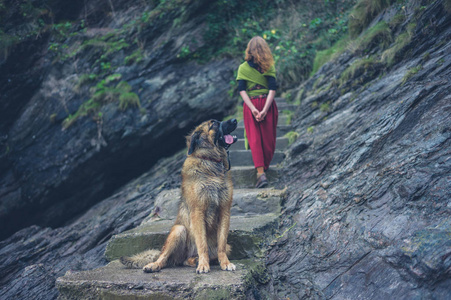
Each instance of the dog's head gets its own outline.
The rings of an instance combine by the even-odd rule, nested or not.
[[[237,137],[230,135],[237,127],[237,119],[232,119],[227,121],[222,122],[215,120],[211,120],[204,122],[195,128],[191,134],[187,137],[188,155],[190,155],[197,149],[202,148],[207,149],[211,149],[215,147],[221,147],[227,150],[231,145],[237,141]]]

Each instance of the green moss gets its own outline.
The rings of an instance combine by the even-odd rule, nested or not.
[[[360,0],[354,7],[350,14],[348,25],[349,33],[352,38],[356,37],[363,31],[366,26],[368,26],[375,16],[381,12],[384,9],[390,5],[390,0]]]
[[[357,50],[364,51],[378,45],[383,49],[390,45],[392,40],[391,31],[387,23],[383,21],[377,24],[366,31],[365,34],[360,37],[357,42],[358,44]]]
[[[144,55],[141,49],[139,48],[138,48],[130,55],[125,57],[124,59],[124,63],[127,65],[131,65],[132,64],[141,62],[144,58]]]
[[[293,102],[294,105],[300,105],[301,101],[302,98],[304,93],[304,89],[301,89],[296,95],[296,96]]]
[[[312,91],[313,90],[315,91],[320,83],[321,83],[325,76],[326,75],[321,75],[321,77],[320,75],[314,83],[312,87]]]
[[[346,36],[334,44],[331,48],[324,50],[316,52],[316,55],[313,63],[313,67],[310,75],[314,75],[319,69],[319,68],[327,62],[337,57],[341,54],[346,50],[346,47],[349,42],[349,38]]]
[[[393,65],[397,60],[397,56],[399,55],[400,50],[402,50],[405,46],[409,44],[411,40],[411,36],[409,33],[405,32],[405,33],[400,34],[396,39],[392,47],[384,51],[381,56],[381,60],[389,66]]]
[[[421,65],[417,65],[419,66],[409,69],[408,71],[403,78],[401,82],[401,85],[403,85],[413,76],[419,72],[422,68],[422,66]]]
[[[119,107],[121,110],[125,110],[130,106],[140,107],[141,106],[139,97],[138,96],[138,95],[132,92],[130,92],[126,93],[120,94],[119,99]]]
[[[283,93],[282,96],[282,97],[286,99],[287,102],[291,102],[293,100],[292,98],[292,94],[289,92],[285,92],[287,93]]]
[[[283,136],[287,138],[288,138],[288,145],[290,145],[296,141],[296,140],[299,136],[299,134],[295,131],[291,131],[287,133]]]
[[[371,71],[371,69],[376,62],[374,58],[375,57],[371,57],[367,58],[359,59],[353,62],[341,75],[339,81],[341,87],[344,84],[349,80],[353,78],[358,74],[363,73],[369,71]]]
[[[312,134],[314,131],[314,126],[311,126],[307,128],[307,133]]]
[[[76,113],[70,115],[62,122],[63,129],[68,129],[78,118],[97,113],[103,105],[112,101],[117,101],[119,102],[118,106],[120,110],[125,110],[130,107],[141,107],[139,96],[135,93],[131,92],[132,88],[126,81],[120,81],[116,86],[114,83],[122,78],[121,74],[113,74],[100,81],[93,87],[90,89],[91,93],[91,98],[80,106]]]
[[[329,112],[330,110],[330,103],[328,102],[324,103],[323,102],[320,106],[320,111],[323,112]]]
[[[57,115],[58,114],[54,113],[50,115],[49,119],[51,123],[55,123],[55,122]]]
[[[294,116],[294,112],[290,110],[283,110],[282,113],[287,116],[286,125],[291,125],[293,114]]]
[[[394,28],[403,23],[406,19],[406,18],[405,14],[397,14],[390,20],[389,25],[392,28]]]
[[[315,101],[311,103],[311,108],[314,109],[318,107],[318,103],[319,102]]]

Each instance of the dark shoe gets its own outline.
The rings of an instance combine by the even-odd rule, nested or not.
[[[268,181],[265,174],[262,174],[258,179],[255,187],[258,188],[263,188],[267,186],[268,185]]]

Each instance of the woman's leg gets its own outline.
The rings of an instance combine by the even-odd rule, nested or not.
[[[264,162],[264,169],[266,170],[268,169],[274,155],[276,145],[276,141],[277,133],[276,133],[278,118],[278,108],[274,100],[266,116],[264,121],[260,122],[260,125],[262,141],[261,140]]]
[[[265,162],[263,150],[262,145],[262,133],[259,122],[256,121],[247,105],[243,103],[243,116],[246,133],[250,148],[251,148],[252,156],[255,168],[261,167],[265,167]],[[253,102],[257,109],[259,109],[259,105],[258,101],[259,99],[254,99]]]

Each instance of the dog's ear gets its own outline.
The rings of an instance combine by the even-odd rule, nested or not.
[[[190,155],[194,152],[199,140],[201,132],[197,131],[192,134],[191,137],[190,143],[188,151],[188,155]]]

